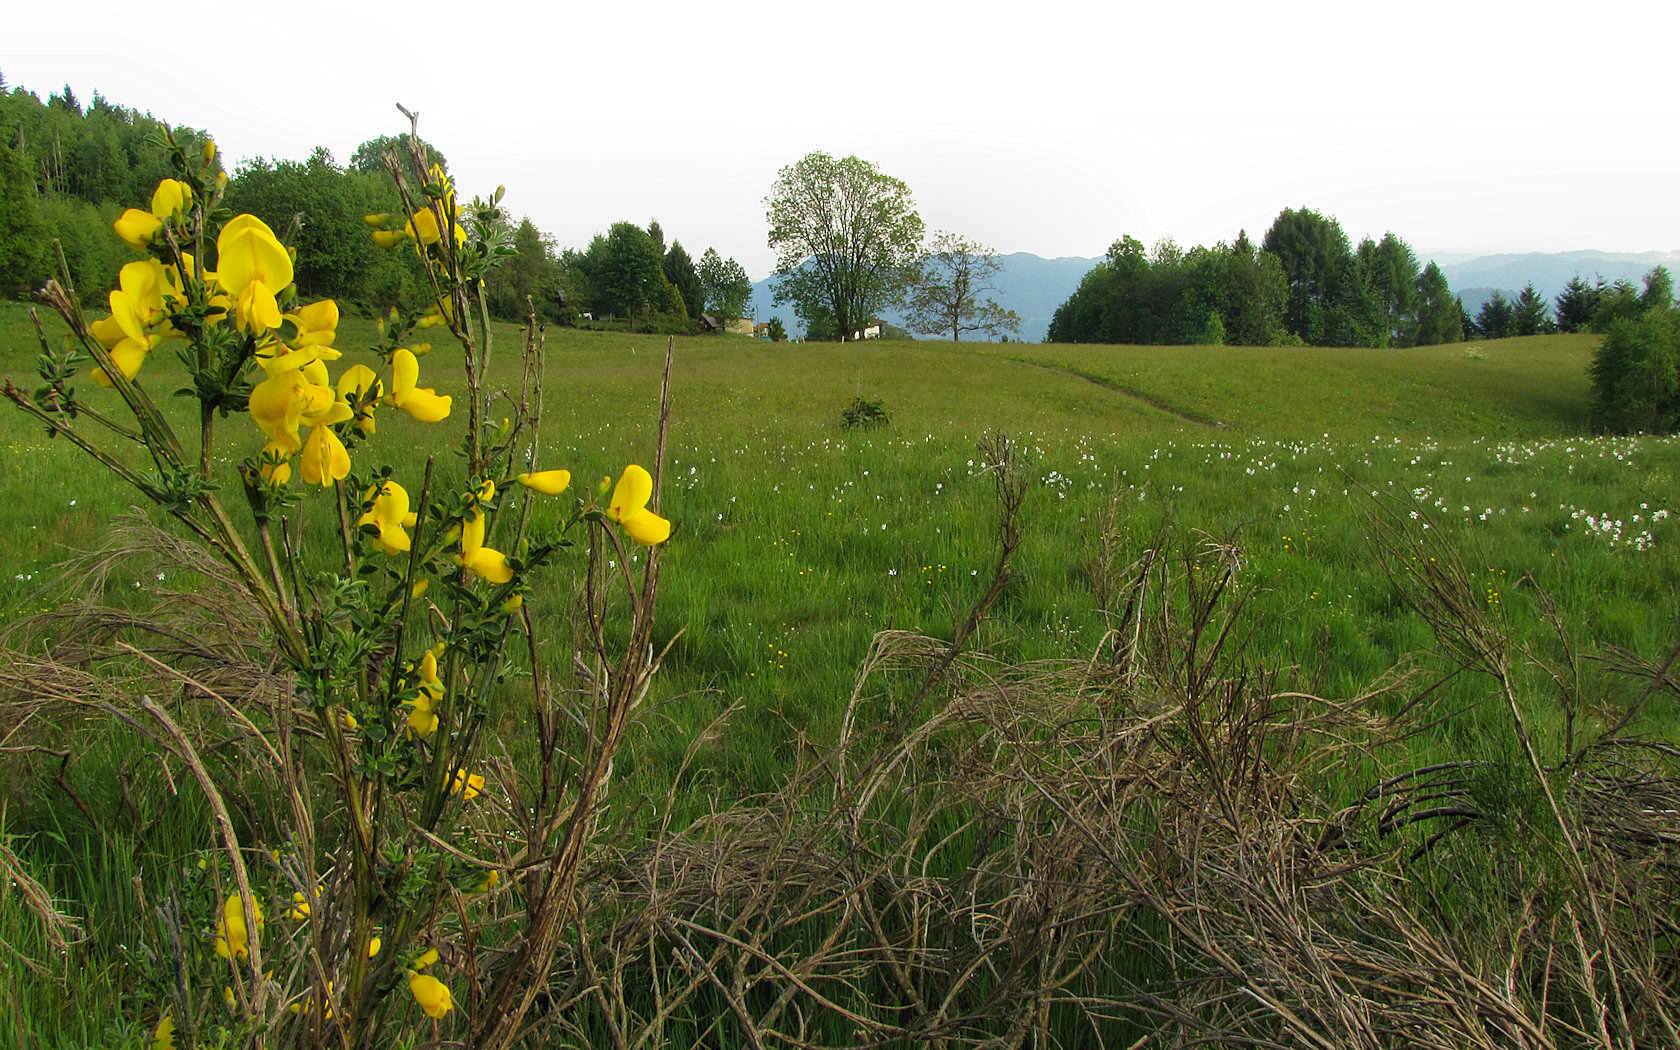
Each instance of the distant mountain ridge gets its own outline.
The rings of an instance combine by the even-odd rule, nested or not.
[[[1532,282],[1548,303],[1552,303],[1572,278],[1579,275],[1590,284],[1601,277],[1608,283],[1626,279],[1641,288],[1644,275],[1660,264],[1680,274],[1680,252],[1610,253],[1592,250],[1554,253],[1506,253],[1480,256],[1457,262],[1441,262],[1440,266],[1454,292],[1462,298],[1465,308],[1473,317],[1496,290],[1513,300],[1525,285]]]
[[[1653,267],[1663,264],[1680,276],[1680,252],[1615,253],[1590,250],[1549,253],[1505,253],[1476,256],[1442,253],[1435,256],[1420,254],[1420,265],[1436,258],[1454,294],[1463,298],[1464,307],[1473,317],[1496,289],[1512,299],[1531,281],[1548,302],[1553,302],[1571,278],[1579,274],[1587,282],[1627,280],[1638,286]],[[1076,290],[1086,273],[1103,258],[1062,257],[1046,258],[1025,252],[999,254],[998,302],[1021,316],[1021,340],[1043,342],[1055,311]],[[778,315],[791,332],[801,328],[790,306],[774,307],[770,277],[754,283],[749,308],[761,322]],[[893,325],[904,325],[903,312],[888,310],[881,317]]]

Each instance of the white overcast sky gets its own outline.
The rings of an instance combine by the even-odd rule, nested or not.
[[[321,144],[343,163],[362,140],[406,130],[393,102],[420,111],[422,135],[442,150],[466,193],[508,186],[507,205],[571,247],[618,220],[658,221],[697,258],[707,245],[740,260],[755,279],[770,271],[763,201],[779,169],[814,149],[860,156],[909,184],[927,227],[951,229],[1005,252],[1095,257],[1122,234],[1189,245],[1233,239],[1242,227],[1257,241],[1281,207],[1306,205],[1336,216],[1353,239],[1393,230],[1422,253],[1680,250],[1680,104],[1676,95],[1680,5],[1672,0],[1325,2],[940,2],[737,3],[577,2],[366,5],[355,0],[254,5],[177,0],[162,6],[64,1],[10,4],[0,39],[0,74],[44,97],[62,85],[213,132],[229,158],[303,158]]]

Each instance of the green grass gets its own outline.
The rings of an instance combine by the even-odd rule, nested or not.
[[[1033,478],[1015,580],[978,642],[1008,660],[1091,654],[1106,631],[1090,585],[1104,510],[1116,506],[1127,558],[1161,532],[1182,546],[1200,530],[1240,542],[1255,619],[1254,655],[1328,695],[1350,695],[1407,654],[1433,648],[1427,625],[1403,606],[1371,549],[1371,515],[1389,512],[1457,547],[1518,640],[1544,650],[1553,644],[1524,577],[1556,597],[1581,647],[1616,645],[1654,657],[1674,643],[1680,569],[1680,439],[1586,437],[1591,336],[1556,336],[1401,351],[919,344],[771,346],[737,338],[678,339],[664,511],[679,527],[666,552],[659,635],[681,632],[648,711],[621,757],[615,798],[645,818],[639,799],[662,798],[693,735],[734,700],[745,707],[727,730],[704,743],[682,804],[691,814],[773,788],[808,748],[829,742],[871,634],[891,626],[944,635],[984,589],[993,562],[991,480],[976,466],[975,442],[989,430],[1005,430],[1031,452]],[[14,542],[0,585],[0,626],[54,602],[55,563],[98,542],[106,522],[139,500],[96,474],[77,452],[11,411],[0,415],[0,527]],[[650,459],[664,337],[550,331],[541,465],[572,468],[578,484]],[[40,784],[0,790],[0,798],[40,791],[45,802],[18,810],[9,828],[31,835],[73,912],[114,908],[122,872],[104,872],[48,819],[67,805]],[[452,430],[381,415],[379,442],[356,453],[359,465],[390,462],[401,480],[415,477],[424,452],[449,459]],[[1479,708],[1416,746],[1420,756],[1497,753],[1509,743],[1499,710]],[[36,347],[19,308],[0,307],[0,370],[28,386]],[[858,395],[885,402],[892,424],[866,433],[840,430],[839,410]],[[1554,746],[1563,722],[1543,682],[1531,682],[1534,730]],[[422,360],[422,383],[460,394],[452,359],[442,349]],[[260,445],[246,419],[223,422],[232,459]],[[513,383],[516,335],[501,331],[495,380]],[[366,322],[346,322],[338,340],[350,363],[372,332]],[[117,957],[108,925],[82,953],[104,965]],[[141,374],[154,391],[179,384],[166,359]],[[113,577],[111,599],[146,590],[150,577]],[[161,865],[170,849],[159,844],[124,863]],[[0,932],[21,921],[11,898],[0,898]],[[1648,711],[1649,726],[1674,725],[1670,703]],[[1466,678],[1453,700],[1473,705],[1482,687]],[[565,595],[573,566],[561,564],[554,587]],[[1629,699],[1611,690],[1601,698],[1608,711]]]

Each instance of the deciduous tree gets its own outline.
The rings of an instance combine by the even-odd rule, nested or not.
[[[661,267],[662,261],[644,229],[629,222],[614,223],[607,235],[593,238],[585,254],[584,265],[589,277],[591,305],[604,312],[621,316],[629,316],[650,306],[659,304],[665,283]]]
[[[1287,329],[1311,345],[1351,344],[1350,324],[1355,288],[1352,253],[1348,239],[1337,221],[1307,208],[1285,210],[1279,214],[1263,240],[1263,249],[1279,257],[1290,291],[1284,319]]]
[[[1620,318],[1611,324],[1591,366],[1595,397],[1593,420],[1598,428],[1621,432],[1671,433],[1680,428],[1680,312],[1657,308],[1632,317]]]
[[[832,314],[842,338],[848,338],[884,307],[899,302],[916,272],[924,226],[906,184],[879,171],[873,164],[851,155],[838,160],[823,152],[814,152],[781,170],[766,203],[769,228],[768,243],[777,253],[775,301],[793,304],[801,317],[812,318],[819,303]]]
[[[411,137],[409,132],[394,136],[380,136],[360,144],[351,156],[348,167],[354,171],[362,173],[386,173],[384,155],[393,148],[406,168],[408,161]],[[428,167],[435,164],[447,171],[448,167],[446,159],[442,153],[422,138],[420,144]]]
[[[996,336],[1007,333],[1019,334],[1020,318],[987,295],[999,292],[994,281],[1002,266],[992,249],[945,230],[935,235],[910,292],[908,326],[914,331],[929,335],[949,333],[953,342],[959,342],[964,331]]]
[[[698,274],[707,310],[727,321],[743,317],[752,293],[751,283],[743,267],[734,258],[724,259],[711,247],[703,254]]]

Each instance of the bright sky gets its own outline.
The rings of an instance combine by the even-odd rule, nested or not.
[[[1393,230],[1422,253],[1680,250],[1680,111],[1671,56],[1680,32],[1680,5],[1667,0],[1519,4],[1489,1],[1169,3],[1046,0],[1009,4],[864,0],[824,3],[414,2],[384,12],[352,0],[253,5],[177,0],[157,8],[92,0],[10,5],[0,46],[0,74],[43,97],[68,82],[84,103],[94,95],[215,133],[227,157],[303,158],[324,144],[342,164],[363,140],[407,130],[393,102],[420,111],[422,135],[443,151],[465,193],[508,187],[507,205],[571,247],[618,220],[658,221],[697,258],[707,245],[739,260],[756,280],[772,267],[762,203],[779,169],[812,150],[858,155],[909,184],[928,229],[948,228],[1004,252],[1096,256],[1122,234],[1189,245],[1233,239],[1241,227],[1258,241],[1281,207],[1306,205],[1338,217],[1352,238]]]

